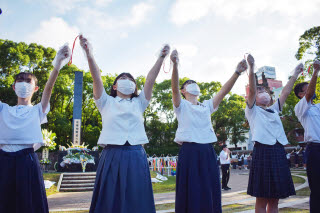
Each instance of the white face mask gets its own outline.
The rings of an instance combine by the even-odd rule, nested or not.
[[[18,97],[23,98],[27,98],[31,96],[32,96],[35,87],[34,84],[23,82],[18,82],[16,83],[15,84],[15,92]]]
[[[125,95],[129,95],[133,93],[134,93],[134,92],[136,88],[136,84],[132,81],[128,79],[124,79],[122,80],[118,80],[117,83],[118,84],[117,89],[118,91]]]
[[[199,86],[195,83],[194,83],[187,85],[186,90],[187,92],[193,95],[199,96],[200,94],[200,90]]]
[[[266,92],[262,92],[264,93],[259,93],[257,96],[257,97],[259,104],[266,105],[268,105],[269,104],[271,99],[270,95]]]

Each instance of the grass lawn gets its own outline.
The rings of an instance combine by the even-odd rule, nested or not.
[[[222,211],[225,213],[230,213],[244,211],[254,209],[254,206],[252,205],[235,204],[230,204],[232,205],[226,205],[222,207]]]
[[[305,183],[305,180],[303,178],[292,175],[293,183],[296,184],[301,183],[301,184]]]
[[[310,188],[308,187],[306,187],[301,189],[297,191],[296,190],[296,195],[299,196],[310,196]]]
[[[281,213],[309,213],[309,210],[300,209],[288,208],[283,208],[278,211]]]
[[[297,175],[306,176],[308,175],[305,173],[297,173]]]
[[[165,181],[161,183],[152,183],[153,188],[153,192],[156,193],[174,192],[175,191],[176,181],[176,176],[169,176],[167,181]],[[151,172],[151,177],[154,178],[156,177],[157,173],[152,171]]]
[[[47,196],[57,193],[58,193],[57,189],[57,185],[59,181],[60,175],[62,173],[43,173],[43,179],[46,180],[57,182],[49,189],[46,189],[46,192]]]
[[[171,203],[167,204],[159,204],[155,206],[157,211],[162,210],[176,209],[175,208],[175,203]]]

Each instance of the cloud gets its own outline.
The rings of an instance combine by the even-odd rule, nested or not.
[[[140,3],[135,5],[134,5],[131,10],[131,15],[125,19],[122,23],[122,25],[126,26],[127,25],[135,26],[138,25],[146,20],[147,15],[152,11],[153,7],[149,4],[144,3]]]
[[[191,58],[191,57],[195,56],[198,52],[198,47],[196,45],[190,44],[178,44],[173,47],[173,48],[177,49],[177,50],[179,53],[179,57]]]
[[[62,14],[63,14],[80,6],[81,4],[86,2],[86,0],[48,0],[44,1],[40,1],[41,3],[45,3],[45,5],[51,5],[52,7],[57,13]],[[96,0],[98,1],[100,0]]]
[[[128,27],[133,27],[138,26],[148,20],[147,18],[153,9],[153,7],[151,4],[143,3],[139,3],[132,6],[129,13],[125,15],[111,16],[107,13],[103,12],[97,8],[93,8],[85,7],[80,9],[79,14],[86,14],[83,16],[79,16],[78,21],[79,25],[80,25],[84,28],[98,28],[101,30],[115,30]]]
[[[61,18],[57,17],[53,17],[47,20],[41,22],[39,28],[32,32],[28,35],[26,41],[29,43],[33,42],[42,45],[46,47],[53,47],[57,52],[63,44],[68,43],[70,48],[72,48],[75,37],[79,34],[79,30],[76,26],[71,26],[65,21]],[[77,39],[74,50],[73,57],[73,64],[76,64],[77,67],[81,69],[88,70],[88,66],[84,56],[84,54],[79,44],[79,42]]]
[[[173,5],[170,12],[171,21],[177,25],[182,25],[186,24],[190,22],[199,20],[204,17],[211,15],[215,15],[221,17],[223,17],[229,20],[236,18],[249,19],[256,15],[265,14],[273,14],[277,13],[281,15],[292,17],[299,17],[310,16],[318,11],[320,4],[319,0],[312,0],[307,3],[300,0],[280,0],[282,1],[274,0],[263,1],[249,0],[243,0],[240,2],[237,0],[199,0],[195,1],[191,0],[177,0]]]
[[[71,43],[75,37],[79,34],[79,30],[78,28],[73,26],[69,26],[62,18],[57,17],[53,17],[48,20],[42,21],[39,28],[33,32],[30,33],[27,37],[27,42],[35,42],[43,45],[47,47],[52,47],[56,49],[57,49],[65,43],[67,42]]]
[[[96,6],[103,7],[107,6],[108,4],[112,2],[112,0],[96,0],[95,3]]]

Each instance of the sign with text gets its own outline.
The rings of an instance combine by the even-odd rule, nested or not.
[[[81,120],[79,119],[74,119],[74,132],[73,137],[74,141],[74,145],[80,145],[81,139],[80,141],[81,136],[80,138],[81,134],[80,132],[81,130]]]

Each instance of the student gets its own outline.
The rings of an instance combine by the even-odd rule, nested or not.
[[[222,189],[225,190],[232,190],[230,189],[232,188],[228,187],[228,183],[230,178],[230,151],[227,147],[227,145],[223,145],[222,148],[223,148],[219,155],[220,157],[221,164],[222,180]]]
[[[316,97],[315,93],[316,89],[316,85],[320,68],[320,63],[317,59],[313,64],[314,70],[310,83],[305,82],[296,85],[294,91],[296,96],[301,99],[295,107],[295,113],[305,130],[304,135],[304,140],[307,144],[306,153],[306,163],[308,180],[311,193],[310,194],[310,213],[319,212],[320,206],[320,163],[320,121],[320,104],[314,104],[313,101]]]
[[[247,158],[248,160],[248,155],[244,153],[243,156],[243,162],[245,170],[249,169],[248,168],[248,162]]]
[[[95,61],[92,52],[91,45],[84,36],[80,36],[80,44],[86,53],[93,81],[93,93],[96,104],[102,116],[102,129],[98,144],[104,148],[100,157],[90,211],[92,213],[106,213],[129,212],[150,213],[155,212],[155,207],[150,174],[146,153],[142,145],[148,143],[148,139],[145,132],[143,114],[147,107],[150,101],[152,93],[152,89],[159,72],[164,59],[169,52],[169,45],[163,48],[159,57],[155,64],[148,74],[146,80],[144,87],[138,96],[136,82],[130,73],[123,73],[116,77],[109,96],[105,91],[101,77],[100,70]]]
[[[293,75],[283,89],[279,98],[273,105],[269,107],[271,100],[270,95],[264,87],[260,87],[256,88],[256,81],[254,73],[254,59],[250,54],[247,59],[249,64],[249,92],[245,114],[248,120],[252,134],[252,141],[255,141],[252,158],[252,167],[249,174],[249,181],[247,193],[252,196],[256,197],[256,204],[255,206],[256,212],[278,212],[278,202],[280,198],[285,198],[295,194],[295,192],[290,170],[287,163],[286,154],[284,147],[288,143],[279,114],[281,111],[284,103],[291,91],[295,81],[303,69],[303,65],[301,64],[296,67]]]
[[[33,73],[21,72],[15,76],[15,80],[12,86],[17,96],[17,105],[12,107],[0,101],[0,160],[1,164],[0,169],[0,213],[18,212],[29,213],[49,213],[44,183],[37,155],[34,151],[44,145],[41,129],[41,124],[47,122],[47,114],[50,108],[49,103],[53,87],[58,76],[60,69],[68,62],[64,60],[70,56],[70,50],[67,46],[63,46],[57,53],[53,70],[43,91],[41,102],[36,105],[32,105],[32,95],[40,89],[37,84],[38,80]]]
[[[174,141],[182,145],[179,154],[176,183],[176,195],[175,212],[178,213],[204,213],[221,212],[221,198],[220,177],[216,154],[212,144],[217,141],[211,122],[211,114],[217,110],[220,103],[229,92],[240,75],[247,67],[245,60],[241,61],[238,65],[235,72],[232,76],[221,89],[214,98],[205,101],[201,103],[198,100],[200,93],[200,89],[196,82],[192,80],[185,81],[181,88],[181,92],[185,99],[181,98],[179,87],[178,65],[177,64],[178,55],[177,51],[173,51],[171,55],[171,59],[173,63],[172,84],[172,94],[174,111],[177,117],[178,123],[178,127]]]

